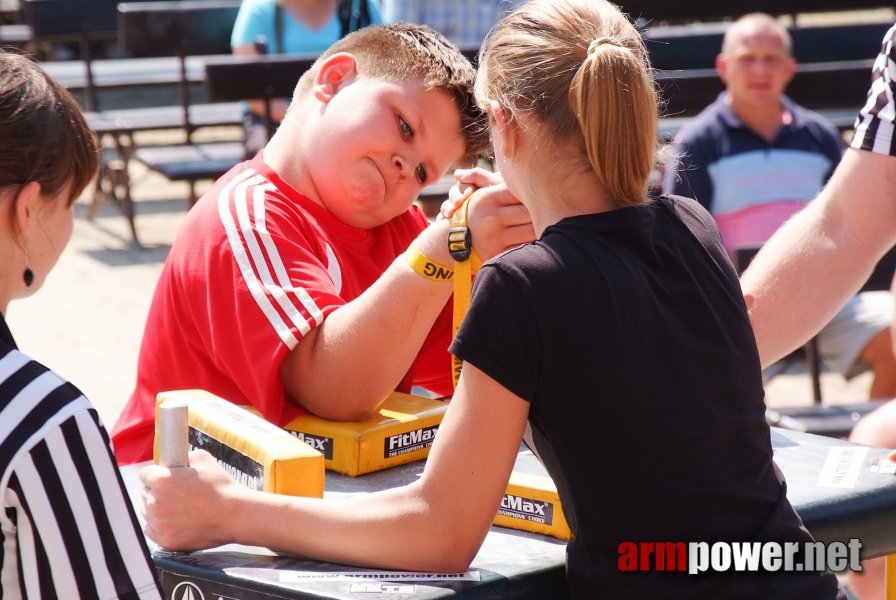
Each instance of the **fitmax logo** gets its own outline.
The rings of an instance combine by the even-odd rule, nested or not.
[[[431,446],[438,430],[438,425],[433,426],[391,436],[385,439],[384,450],[384,457],[388,458],[414,451],[427,448]]]
[[[523,497],[509,494],[505,494],[500,504],[499,514],[509,517],[537,522],[542,524],[551,525],[553,520],[553,505],[549,502],[537,501]]]
[[[325,459],[330,460],[333,458],[333,450],[334,442],[333,438],[322,436],[318,436],[296,431],[290,431],[291,434],[323,454]]]

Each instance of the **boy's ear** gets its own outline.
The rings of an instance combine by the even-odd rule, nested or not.
[[[342,52],[334,54],[326,59],[322,64],[314,80],[313,91],[316,98],[322,102],[327,102],[337,93],[344,83],[351,81],[357,76],[356,59],[352,54]]]

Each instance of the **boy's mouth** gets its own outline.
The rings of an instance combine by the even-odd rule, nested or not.
[[[384,171],[376,160],[372,158],[368,157],[367,159],[373,167],[376,172],[383,181],[385,186],[386,178]]]

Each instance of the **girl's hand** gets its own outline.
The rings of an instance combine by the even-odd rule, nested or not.
[[[143,502],[142,514],[146,521],[144,532],[148,537],[165,549],[186,551],[210,548],[235,541],[227,526],[240,516],[234,514],[236,508],[244,504],[235,499],[251,490],[236,482],[217,462],[209,453],[203,450],[189,453],[190,467],[168,468],[155,465],[147,466],[140,471],[140,478],[144,486],[141,494]]]

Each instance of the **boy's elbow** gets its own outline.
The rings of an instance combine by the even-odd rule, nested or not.
[[[324,398],[301,398],[297,401],[302,407],[318,417],[334,421],[352,422],[364,420],[374,414],[384,402],[383,398],[361,396],[357,395],[347,396],[334,395]]]
[[[320,412],[312,412],[323,418],[335,421],[352,422],[361,421],[370,417],[375,414],[380,404],[372,405],[365,404],[357,405],[347,405],[337,402],[329,406],[322,408]]]

